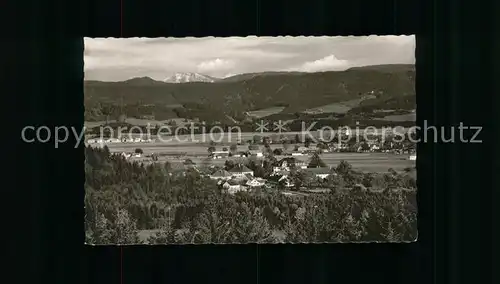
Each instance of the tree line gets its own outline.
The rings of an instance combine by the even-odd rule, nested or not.
[[[128,161],[119,155],[111,154],[108,148],[97,148],[85,147],[85,154],[85,204],[86,212],[85,221],[87,242],[95,244],[130,244],[139,242],[139,230],[158,229],[146,242],[153,244],[179,243],[271,243],[279,241],[290,242],[394,241],[414,240],[417,234],[416,223],[417,212],[415,182],[406,175],[392,171],[384,174],[363,174],[355,171],[345,161],[332,170],[336,174],[321,182],[332,189],[330,193],[299,196],[285,196],[279,187],[257,192],[239,192],[233,195],[227,194],[212,180],[195,169],[179,170],[169,163],[146,165]]]

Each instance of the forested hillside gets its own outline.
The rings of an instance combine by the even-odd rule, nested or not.
[[[222,192],[214,181],[193,170],[182,172],[173,169],[169,163],[146,166],[129,162],[119,155],[111,155],[108,148],[98,149],[86,147],[85,152],[86,159],[85,166],[86,182],[85,186],[86,228],[87,244],[133,244],[139,242],[138,231],[150,229],[161,229],[147,241],[152,244],[175,243],[266,243],[279,241],[277,235],[282,235],[285,242],[414,241],[417,235],[416,179],[411,173],[399,174],[392,171],[385,174],[364,174],[357,172],[344,162],[334,169],[335,174],[325,182],[333,192],[300,197],[282,195],[279,188],[258,192],[229,194]]]
[[[334,103],[358,99],[370,95],[373,99],[362,102],[365,107],[384,108],[387,102],[392,102],[392,108],[409,110],[415,108],[415,72],[414,65],[389,65],[381,66],[360,67],[338,72],[298,73],[281,73],[283,72],[240,75],[212,83],[195,82],[180,84],[159,82],[148,78],[137,78],[122,82],[107,82],[89,81],[85,82],[85,94],[86,120],[102,120],[105,115],[116,115],[122,111],[121,107],[125,104],[125,111],[128,116],[154,115],[161,120],[179,117],[186,118],[196,117],[203,120],[216,119],[224,120],[228,115],[239,120],[245,119],[245,112],[279,106],[284,107],[281,113],[292,114]]]

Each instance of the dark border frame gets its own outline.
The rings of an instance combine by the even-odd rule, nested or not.
[[[84,247],[83,218],[83,150],[73,148],[73,140],[54,150],[53,144],[26,144],[19,140],[16,146],[7,145],[14,159],[5,180],[16,180],[6,189],[21,195],[10,204],[14,206],[5,217],[5,228],[22,234],[7,240],[7,256],[19,256],[24,273],[14,275],[19,283],[25,277],[60,283],[84,282],[105,283],[193,282],[197,280],[247,283],[274,282],[302,282],[309,283],[374,281],[388,283],[458,283],[485,283],[491,267],[483,265],[478,261],[465,267],[464,261],[485,258],[480,254],[491,251],[486,247],[491,234],[481,223],[491,224],[488,219],[491,213],[470,208],[474,205],[487,211],[491,203],[488,183],[491,179],[489,144],[469,145],[419,144],[418,176],[419,194],[419,241],[411,244],[268,245],[183,246],[155,247]],[[445,2],[428,1],[348,1],[344,3],[272,1],[182,1],[155,3],[123,0],[103,3],[94,0],[55,7],[50,5],[35,7],[37,13],[28,14],[19,32],[7,36],[3,46],[8,52],[5,62],[8,72],[2,77],[7,83],[7,106],[18,113],[13,137],[19,137],[20,128],[27,125],[63,125],[79,127],[83,125],[83,35],[93,37],[173,36],[324,35],[417,34],[417,122],[421,127],[424,117],[431,124],[442,126],[455,124],[488,125],[489,93],[493,76],[482,67],[489,64],[487,56],[494,50],[492,45],[478,47],[489,24],[470,18],[468,30],[457,24],[464,11],[475,13],[469,3],[452,6]],[[25,252],[8,241],[20,241]],[[478,178],[482,187],[478,190]],[[466,224],[458,225],[459,219]],[[476,194],[467,194],[474,189]]]

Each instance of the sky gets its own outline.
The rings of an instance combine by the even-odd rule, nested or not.
[[[298,71],[305,72],[340,71],[353,67],[383,64],[415,64],[415,36],[318,37],[254,37],[202,38],[84,38],[85,80],[121,81],[136,77],[148,76],[156,80],[162,80],[178,72],[192,72],[219,78],[246,73],[273,71]]]

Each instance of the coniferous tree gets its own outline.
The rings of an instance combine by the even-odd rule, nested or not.
[[[314,168],[327,167],[327,165],[322,160],[317,153],[314,153],[312,156],[310,161],[308,165],[308,168]]]
[[[340,174],[347,174],[348,172],[352,170],[352,166],[347,162],[343,160],[337,165],[336,170],[336,172]]]
[[[232,144],[230,147],[230,149],[231,153],[235,154],[237,152],[238,148],[236,144]]]

